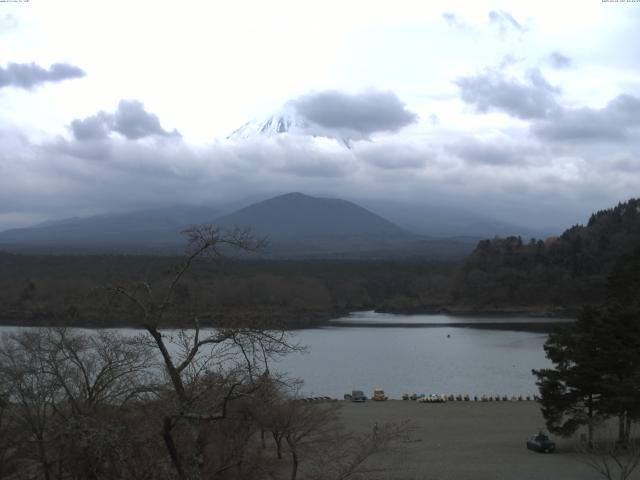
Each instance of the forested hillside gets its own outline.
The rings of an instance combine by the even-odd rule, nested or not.
[[[632,199],[613,208],[600,211],[591,216],[586,226],[578,225],[571,227],[560,236],[541,240],[532,239],[526,243],[519,237],[497,238],[480,242],[475,250],[465,262],[453,285],[452,302],[483,309],[498,306],[513,306],[574,307],[584,304],[598,304],[604,300],[608,275],[616,268],[620,268],[629,261],[630,256],[636,256],[640,243],[640,200]]]
[[[313,324],[349,311],[373,309],[402,311],[420,309],[427,305],[435,308],[446,303],[451,281],[458,263],[419,261],[357,261],[335,260],[300,261],[229,260],[225,262],[202,261],[197,263],[176,293],[175,302],[186,308],[196,308],[203,312],[201,321],[206,324],[230,321],[256,321],[282,324],[291,327]],[[126,318],[104,287],[148,282],[155,288],[166,286],[174,269],[183,259],[175,257],[112,256],[34,256],[0,253],[0,323],[110,325],[136,324],[137,319]]]

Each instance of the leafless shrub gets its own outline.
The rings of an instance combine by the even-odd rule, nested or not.
[[[390,423],[379,426],[376,425],[371,433],[354,434],[338,430],[324,440],[321,447],[315,450],[314,455],[310,456],[307,474],[308,478],[315,480],[354,480],[367,479],[376,473],[384,475],[384,469],[374,468],[367,465],[367,460],[377,453],[399,446],[403,440],[407,438],[411,428],[408,422],[398,424]]]
[[[622,444],[615,439],[615,435],[605,429],[601,429],[600,434],[595,437],[592,446],[584,444],[579,448],[580,460],[604,478],[608,480],[627,480],[637,468],[640,463],[640,442],[636,439],[630,439],[626,444]]]

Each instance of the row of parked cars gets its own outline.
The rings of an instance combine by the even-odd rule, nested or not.
[[[482,395],[482,397],[457,394],[457,395],[432,394],[428,395],[423,393],[411,393],[413,394],[404,393],[401,398],[404,400],[411,400],[420,402],[439,403],[457,401],[494,402],[505,401],[530,401],[535,398],[531,396],[515,395],[510,397],[506,395]]]
[[[354,390],[349,394],[344,394],[344,400],[348,401],[357,402],[366,402],[367,398],[363,391],[359,390]],[[373,394],[371,398],[374,401],[384,401],[388,400],[388,396],[386,396],[383,389],[374,389]]]

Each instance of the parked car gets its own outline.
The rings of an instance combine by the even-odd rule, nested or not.
[[[388,398],[385,394],[384,390],[379,388],[374,390],[372,398],[375,401],[386,401]]]
[[[552,453],[555,449],[555,443],[549,439],[547,435],[540,433],[536,435],[532,436],[527,440],[526,444],[528,449],[538,452],[545,453]]]
[[[364,395],[363,391],[357,390],[353,390],[351,394],[351,401],[354,402],[365,402],[368,398]]]

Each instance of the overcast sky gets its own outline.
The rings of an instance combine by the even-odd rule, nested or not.
[[[27,3],[0,3],[0,88],[0,229],[26,225],[47,219],[176,204],[218,204],[251,196],[298,191],[353,199],[380,198],[402,202],[455,205],[528,226],[555,226],[584,222],[588,213],[640,194],[640,3],[593,0],[540,2],[486,1],[461,2],[283,1],[78,2],[33,0]],[[226,137],[247,121],[264,118],[283,109],[294,112],[314,135],[292,134],[236,139]]]

